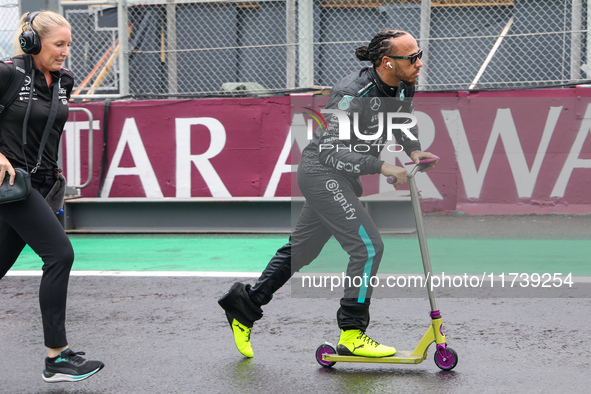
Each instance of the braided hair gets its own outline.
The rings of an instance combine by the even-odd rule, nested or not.
[[[392,38],[396,38],[409,33],[405,31],[393,29],[384,29],[377,33],[368,45],[361,46],[356,49],[355,52],[356,57],[361,61],[370,61],[374,66],[378,66],[379,62],[388,51],[392,45],[388,40]]]

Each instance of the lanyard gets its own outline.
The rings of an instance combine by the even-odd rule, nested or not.
[[[31,173],[36,173],[37,169],[40,167],[44,148],[48,140],[50,131],[55,121],[58,109],[59,97],[59,92],[61,85],[61,77],[56,85],[55,83],[53,87],[51,105],[49,115],[45,126],[39,148],[36,165],[31,171]],[[34,67],[31,67],[31,89],[29,95],[29,100],[23,124],[23,155],[24,153],[24,145],[26,145],[26,140],[27,128],[30,111],[33,99],[33,95],[35,76],[35,71]],[[24,155],[25,162],[26,164],[26,155]],[[28,163],[27,165],[27,172],[28,170]]]

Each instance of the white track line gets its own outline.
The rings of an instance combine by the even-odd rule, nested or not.
[[[231,272],[209,271],[115,271],[73,270],[69,276],[108,276],[112,277],[116,276],[123,277],[253,277],[255,278],[260,276],[260,272]],[[12,271],[8,271],[7,276],[42,276],[42,270],[14,270]]]
[[[212,271],[110,271],[88,270],[72,270],[70,276],[97,276],[120,277],[220,277],[224,278],[235,277],[259,278],[261,272],[248,272],[240,271],[234,272]],[[42,270],[13,270],[7,272],[6,276],[42,276]],[[573,276],[573,283],[591,283],[591,276]],[[295,277],[302,275],[335,275],[335,273],[328,273],[324,274],[318,273],[296,273]],[[396,276],[419,275],[421,274],[395,274]],[[379,278],[394,274],[378,274]],[[450,275],[451,278],[460,275]]]

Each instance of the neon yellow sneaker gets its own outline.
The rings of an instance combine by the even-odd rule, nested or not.
[[[233,330],[234,340],[236,345],[241,354],[243,354],[245,357],[252,358],[254,353],[250,341],[250,336],[252,328],[247,327],[239,322],[235,319],[233,319],[231,324],[232,332]]]
[[[357,329],[355,330],[342,330],[340,338],[337,347],[337,353],[340,355],[349,355],[369,357],[382,357],[391,356],[396,353],[396,348],[382,345],[367,336],[363,331]]]

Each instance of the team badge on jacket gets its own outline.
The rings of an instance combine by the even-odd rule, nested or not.
[[[353,98],[353,97],[348,95],[344,95],[342,99],[340,100],[338,104],[338,108],[343,111],[347,110],[350,106],[350,102]]]

